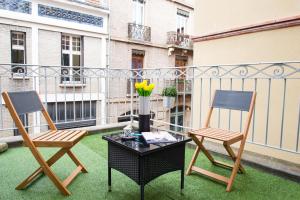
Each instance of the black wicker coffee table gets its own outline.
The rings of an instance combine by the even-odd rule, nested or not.
[[[177,140],[177,142],[169,143],[150,144],[148,147],[141,142],[135,141],[121,141],[122,132],[117,134],[107,135],[102,137],[103,139],[108,141],[108,181],[109,191],[111,191],[111,170],[112,168],[119,171],[126,175],[137,183],[140,187],[140,194],[141,200],[145,199],[144,198],[144,186],[151,181],[159,176],[172,171],[181,170],[181,182],[180,187],[182,191],[184,187],[184,171],[185,149],[185,143],[191,141],[190,138],[183,136],[179,134],[172,134]]]

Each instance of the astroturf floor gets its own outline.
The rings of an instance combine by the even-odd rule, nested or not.
[[[28,149],[23,147],[10,148],[7,152],[0,154],[0,200],[16,200],[20,199],[29,200],[39,199],[44,200],[70,199],[91,200],[101,199],[116,200],[139,200],[139,188],[137,184],[124,175],[114,170],[112,172],[112,192],[107,192],[107,142],[101,139],[101,134],[96,134],[86,137],[78,144],[73,149],[73,151],[86,167],[89,173],[85,174],[81,174],[72,182],[68,188],[72,194],[68,197],[62,196],[46,176],[42,177],[25,190],[19,191],[14,189],[17,184],[30,174],[39,166]],[[182,199],[187,200],[210,199],[253,199],[257,200],[264,199],[289,199],[293,200],[300,199],[300,184],[258,170],[248,166],[245,166],[247,174],[243,175],[238,175],[234,183],[233,190],[229,193],[225,192],[225,186],[203,177],[195,174],[185,177],[185,187],[183,196],[180,193],[180,171],[172,172],[159,177],[145,186],[145,199],[154,200]],[[51,168],[62,179],[66,178],[76,166],[72,162],[66,155]],[[196,163],[207,169],[229,176],[229,170],[217,168],[211,165],[208,160],[201,156]],[[43,155],[47,158],[53,154],[57,149],[40,148]],[[186,166],[187,166],[194,150],[187,148],[186,155]]]

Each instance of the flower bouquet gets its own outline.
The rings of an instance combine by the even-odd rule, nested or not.
[[[148,85],[147,82],[147,80],[142,81],[144,82],[139,82],[135,83],[135,87],[139,96],[139,131],[142,132],[149,132],[150,130],[150,96],[155,86],[156,85],[152,83]]]

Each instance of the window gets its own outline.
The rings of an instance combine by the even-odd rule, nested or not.
[[[26,128],[25,128],[27,132],[29,130],[27,126],[29,125],[28,118],[28,114],[21,114],[23,115],[19,115],[19,116],[21,120],[21,121]],[[21,134],[21,133],[18,128],[16,128],[13,130],[14,136],[22,135]]]
[[[133,0],[133,21],[135,24],[144,25],[145,6],[145,1],[143,0]]]
[[[183,34],[187,33],[187,26],[189,15],[189,13],[183,10],[179,9],[177,11],[177,33],[179,33]]]
[[[92,126],[96,125],[96,101],[75,101],[73,102],[66,102],[48,103],[47,105],[47,109],[51,118],[54,122],[59,124],[56,125],[58,129],[71,128],[90,126]]]
[[[143,71],[142,71],[144,63],[145,51],[139,50],[137,50],[133,49],[132,52],[131,69],[137,70],[136,73],[137,73],[137,77],[134,80],[134,84],[143,80],[141,79]],[[128,78],[127,89],[127,94],[130,94],[131,92],[130,78],[129,80]],[[136,93],[136,90],[133,91]]]
[[[26,64],[26,34],[23,32],[12,31],[11,34],[11,63],[16,64]],[[12,73],[15,73],[22,74],[26,73],[26,68],[25,66],[17,65],[12,65]]]
[[[83,51],[82,44],[82,40],[81,36],[75,36],[62,34],[61,40],[62,50],[62,66],[68,66],[67,68],[62,67],[61,74],[62,74],[61,81],[63,83],[76,83],[81,82],[83,81],[81,76],[82,72],[81,65],[82,67],[82,49]]]
[[[177,127],[179,126],[183,126],[184,124],[184,119],[183,106],[177,106],[179,107],[175,107],[171,109],[170,122],[172,124],[174,124],[178,126],[170,125],[170,130],[180,132],[184,131],[182,127]]]

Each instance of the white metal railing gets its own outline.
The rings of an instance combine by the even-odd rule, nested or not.
[[[12,64],[0,64],[0,91],[10,91],[35,90],[39,92],[42,100],[48,108],[55,123],[64,127],[106,125],[123,121],[136,119],[138,112],[138,99],[134,91],[134,84],[136,80],[146,79],[157,85],[151,97],[151,110],[154,114],[153,119],[154,126],[159,126],[176,131],[185,131],[197,128],[202,126],[215,89],[241,90],[248,90],[257,91],[257,100],[248,141],[250,143],[293,153],[300,153],[300,62],[281,62],[279,63],[263,63],[180,67],[139,69],[137,70],[82,67],[80,71],[76,71],[72,74],[84,81],[74,84],[60,81],[65,75],[61,73],[61,69],[66,67],[56,66],[17,65],[17,67],[27,69],[19,72],[16,79]],[[240,131],[243,125],[244,113],[240,112],[218,110],[213,117],[212,125],[221,128]],[[0,136],[3,137],[16,134],[15,128],[1,98],[0,100]],[[164,87],[172,84],[179,90],[174,108],[168,110],[162,106],[161,92]],[[28,122],[27,126],[32,132],[47,128],[41,118],[37,115],[24,117],[24,122]]]

